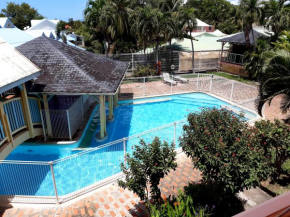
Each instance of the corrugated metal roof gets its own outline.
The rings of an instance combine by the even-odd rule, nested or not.
[[[7,43],[14,47],[16,47],[33,39],[34,38],[25,32],[19,29],[15,27],[16,28],[0,28],[0,38],[4,39]]]
[[[70,93],[75,94],[79,93],[88,94],[112,94],[116,92],[125,74],[128,67],[128,63],[113,60],[85,51],[73,47],[49,38],[41,36],[16,48],[42,70],[42,75],[34,82],[37,84],[45,88],[33,92],[60,93],[68,94]]]
[[[25,77],[29,80],[34,77],[38,76],[39,74],[40,69],[31,62],[25,57],[7,43],[2,39],[0,37],[0,72],[1,76],[0,83],[0,92],[3,92],[3,89],[7,86],[18,81],[23,80],[22,83],[26,82]]]
[[[230,43],[243,45],[246,44],[245,36],[244,32],[240,32],[223,38],[218,40],[218,42],[228,42]],[[254,30],[253,29],[254,33],[254,38],[256,42],[259,37],[268,37],[271,35]],[[249,35],[250,40],[250,44],[254,44],[253,36],[252,31],[251,31]]]

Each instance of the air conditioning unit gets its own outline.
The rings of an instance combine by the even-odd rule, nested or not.
[[[175,69],[175,65],[171,65],[171,70],[174,70]]]

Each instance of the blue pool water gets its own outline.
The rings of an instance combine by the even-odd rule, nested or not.
[[[95,148],[104,144],[141,133],[148,130],[180,120],[185,119],[190,112],[197,112],[200,107],[213,107],[230,106],[230,104],[203,93],[194,93],[190,94],[186,94],[125,101],[120,102],[120,104],[114,111],[114,121],[107,123],[107,127],[108,139],[101,143],[97,143],[94,138],[99,129],[98,123],[95,117],[92,117],[85,134],[83,141],[69,145],[44,145],[29,143],[25,143],[16,148],[5,160],[31,161],[55,161],[54,168],[56,182],[59,196],[68,194],[102,180],[120,172],[120,163],[124,161],[123,141],[122,141],[108,147],[100,149]],[[19,164],[12,168],[7,164],[0,164],[1,173],[0,178],[0,194],[8,194],[12,188],[16,195],[27,195],[52,196],[55,194],[53,186],[51,173],[49,165]],[[132,139],[126,143],[126,152],[130,153],[142,137],[147,142],[151,141],[157,136],[169,142],[173,142],[173,126]],[[88,148],[93,148],[88,150],[86,154],[81,153],[75,149],[85,144]],[[182,131],[182,124],[177,124],[177,137],[181,135]],[[244,111],[248,119],[255,118],[255,114],[247,111]],[[242,110],[237,107],[233,107],[237,112]],[[33,187],[27,188],[28,185]]]

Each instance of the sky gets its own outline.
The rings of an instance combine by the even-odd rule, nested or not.
[[[79,19],[83,19],[83,12],[85,8],[87,1],[88,0],[0,0],[0,9],[6,8],[7,1],[8,2],[14,2],[18,4],[25,2],[27,3],[36,9],[37,9],[40,14],[49,19],[57,19],[66,21],[70,18],[73,18],[75,20]],[[239,0],[227,0],[234,4],[238,4]]]
[[[16,4],[20,4],[23,2],[27,3],[36,9],[37,9],[40,14],[49,19],[58,19],[66,21],[70,18],[72,18],[75,20],[79,19],[83,19],[83,12],[85,8],[87,1],[88,0],[0,0],[0,9],[6,8],[7,1],[8,2],[15,2]]]

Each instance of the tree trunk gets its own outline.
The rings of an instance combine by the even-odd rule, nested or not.
[[[106,37],[104,33],[104,40],[105,54],[108,59],[108,47],[107,49]]]
[[[245,35],[245,37],[246,47],[250,47],[250,41],[249,34],[250,34],[248,30],[249,29],[245,29],[244,33]]]
[[[255,42],[254,33],[254,29],[252,27],[251,31],[252,31],[253,42],[254,48],[256,46]]]
[[[159,74],[159,66],[158,64],[159,60],[159,55],[158,57],[159,53],[158,51],[159,45],[159,39],[157,39],[156,48],[156,74]]]
[[[171,38],[169,42],[170,48],[170,68],[171,70],[172,60],[172,40]]]
[[[190,31],[191,42],[192,50],[192,67],[193,73],[195,73],[194,60],[194,46],[192,36],[192,32]]]

